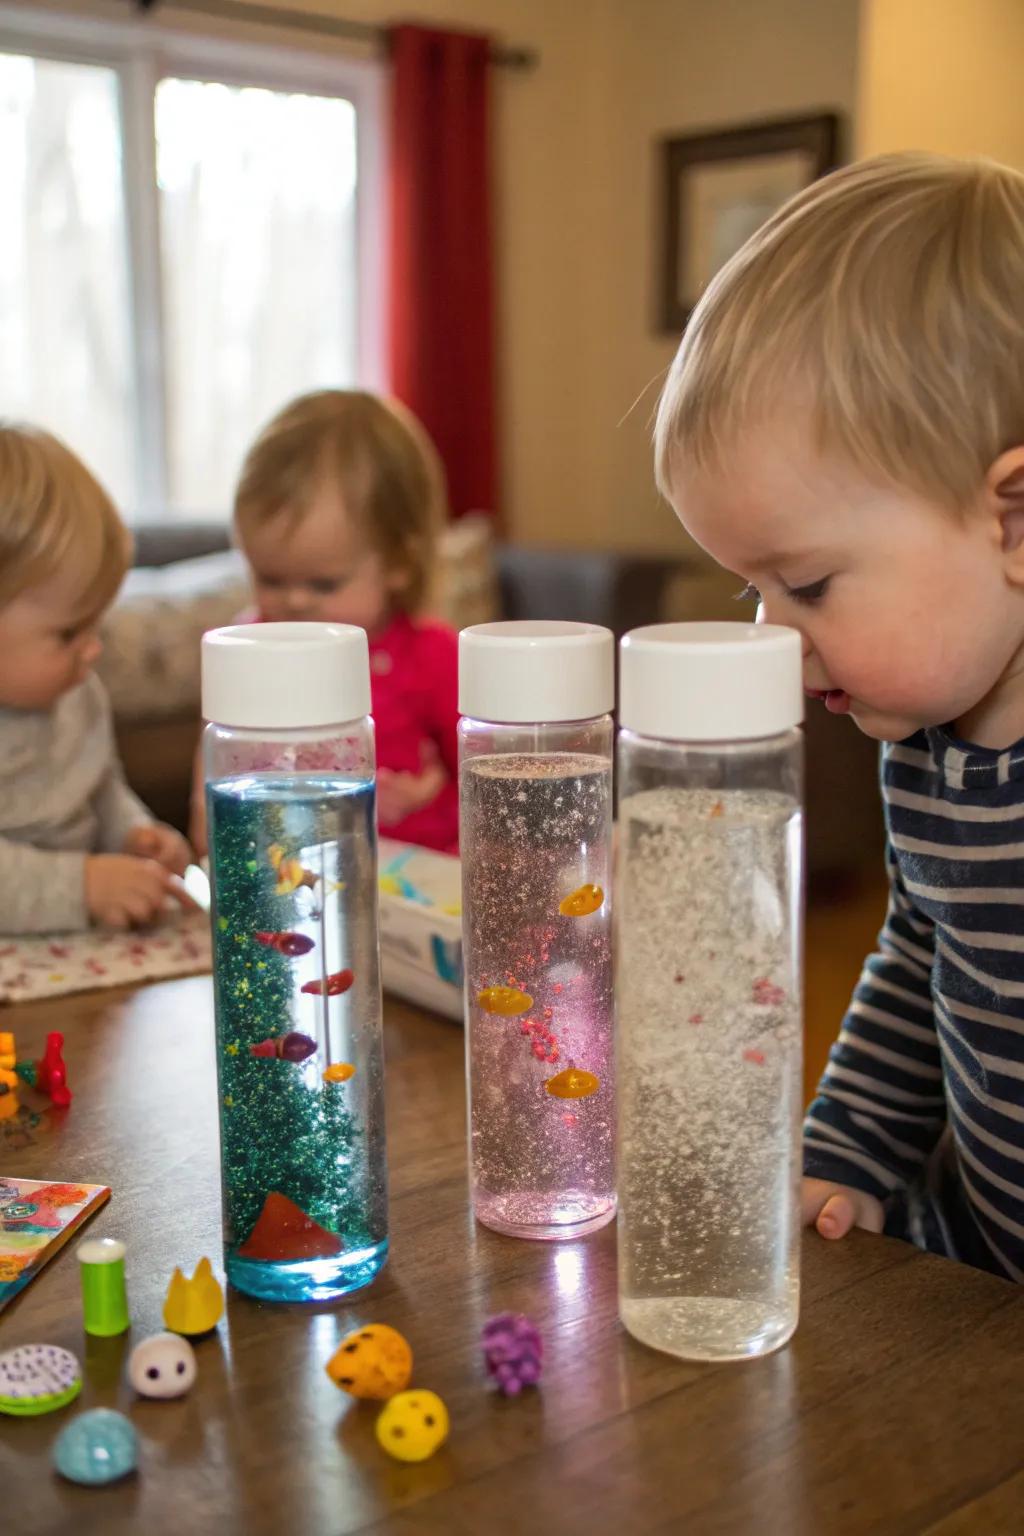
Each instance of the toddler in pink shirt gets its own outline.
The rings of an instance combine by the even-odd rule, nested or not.
[[[438,456],[422,426],[404,408],[363,391],[326,390],[298,398],[267,424],[245,458],[235,498],[235,535],[250,568],[256,604],[253,621],[319,621],[359,625],[368,632],[378,767],[378,815],[382,834],[442,851],[458,851],[457,753],[457,638],[448,627],[419,616],[432,576],[437,533],[444,517],[444,480]],[[191,829],[192,845],[205,850],[205,817],[201,771],[197,766]]]

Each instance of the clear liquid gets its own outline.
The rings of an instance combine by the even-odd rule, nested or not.
[[[376,845],[373,784],[363,781],[262,775],[218,781],[208,786],[218,1077],[220,1104],[225,1265],[229,1281],[238,1289],[265,1299],[293,1301],[330,1299],[364,1286],[378,1273],[387,1255],[387,1202],[380,989],[376,911]],[[250,1048],[292,1033],[301,1036],[299,1048],[316,1050],[301,1060],[253,1055]],[[287,942],[305,952],[292,956],[255,938],[258,932],[299,936]],[[354,975],[348,990],[324,993],[324,982],[347,969]],[[356,1069],[344,1082],[326,1082],[323,1073],[344,1063]],[[286,1211],[285,1231],[275,1237],[272,1224]],[[305,1215],[316,1227],[300,1229]]]
[[[620,805],[622,875],[619,918],[619,1286],[622,1323],[643,1343],[689,1359],[722,1360],[764,1353],[784,1343],[796,1326],[799,1297],[799,1153],[801,1034],[799,930],[800,812],[792,799],[765,791],[718,794],[701,790],[660,789],[632,795]]]
[[[479,756],[462,764],[461,806],[471,1175],[474,1212],[483,1224],[510,1235],[546,1239],[570,1238],[603,1225],[615,1216],[614,1159],[613,999],[610,921],[610,842],[611,766],[606,759],[585,754]],[[478,995],[492,985],[514,985],[533,1000],[528,1011],[511,1017],[486,1011]],[[558,1098],[544,1084],[571,1066],[594,1075],[599,1087],[586,1097]],[[600,910],[575,918],[559,913],[560,902],[586,884],[600,886],[606,895]]]

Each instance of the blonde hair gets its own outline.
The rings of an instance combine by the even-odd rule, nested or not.
[[[55,436],[34,426],[0,422],[0,606],[64,569],[74,569],[80,577],[80,602],[83,618],[97,618],[112,600],[131,561],[132,541],[109,496],[79,458]]]
[[[883,156],[853,165],[809,186],[768,220],[715,277],[693,313],[667,379],[656,416],[655,441],[657,484],[666,495],[678,463],[718,468],[740,431],[768,419],[783,403],[804,409],[817,446],[840,452],[870,476],[914,490],[954,511],[967,507],[999,453],[1024,442],[1024,175],[994,163],[909,153]]]
[[[400,595],[404,607],[414,612],[426,598],[433,567],[436,539],[446,511],[445,482],[440,460],[428,434],[413,414],[398,404],[362,391],[328,390],[304,395],[285,407],[263,430],[245,457],[235,496],[235,525],[243,540],[246,533],[285,512],[300,519],[326,477],[334,477],[346,507],[390,569],[400,571],[406,580]]]

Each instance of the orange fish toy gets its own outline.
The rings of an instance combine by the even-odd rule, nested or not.
[[[572,918],[581,918],[597,912],[604,903],[604,892],[602,886],[588,883],[583,885],[565,897],[559,904],[559,911],[561,915]]]
[[[494,984],[483,989],[477,996],[477,1002],[484,1011],[490,1014],[512,1017],[526,1013],[533,1005],[533,998],[516,987],[499,984]]]
[[[544,1086],[548,1094],[560,1099],[578,1099],[591,1096],[599,1089],[600,1079],[592,1073],[581,1069],[569,1067],[550,1079],[546,1080]]]

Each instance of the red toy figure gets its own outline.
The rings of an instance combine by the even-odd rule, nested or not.
[[[48,1096],[55,1107],[65,1108],[71,1104],[72,1095],[67,1085],[67,1072],[62,1053],[64,1038],[61,1032],[52,1032],[47,1035],[45,1051],[42,1059],[38,1062],[35,1083],[36,1088]]]

